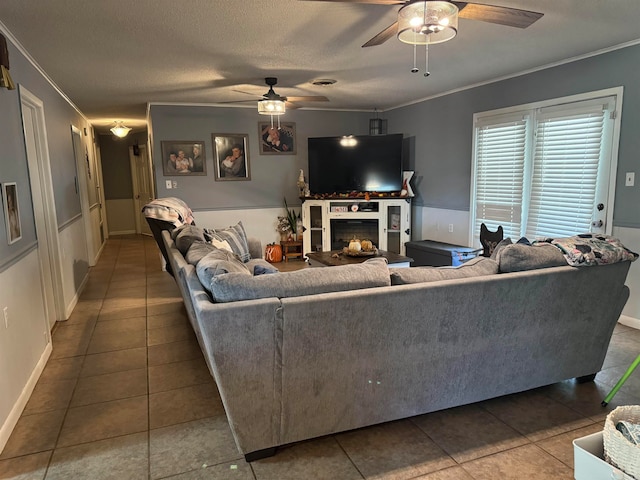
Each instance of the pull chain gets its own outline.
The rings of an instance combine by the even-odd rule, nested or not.
[[[430,76],[429,67],[429,44],[427,43],[425,47],[425,70],[424,77],[426,77]]]

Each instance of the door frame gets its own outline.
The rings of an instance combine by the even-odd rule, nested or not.
[[[78,182],[81,211],[83,219],[83,224],[85,232],[85,242],[86,242],[89,266],[94,266],[96,263],[98,251],[97,253],[94,247],[93,232],[91,216],[91,207],[89,203],[88,188],[84,154],[83,152],[82,131],[73,125],[71,125],[71,133],[72,147],[74,152],[76,167],[76,177]]]
[[[57,320],[65,318],[62,266],[59,239],[57,218],[49,152],[43,102],[21,85],[19,90],[21,110],[28,109],[32,112],[33,126],[33,136],[35,140],[36,158],[27,154],[27,158],[36,230],[38,241],[38,250],[46,315],[50,331]],[[24,111],[22,117],[24,138],[26,143],[28,128],[24,120]],[[49,304],[53,304],[54,312],[49,311]]]

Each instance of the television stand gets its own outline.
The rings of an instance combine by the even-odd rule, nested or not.
[[[355,198],[341,198],[303,199],[302,209],[303,235],[303,251],[304,255],[310,252],[328,252],[334,250],[340,250],[355,237],[361,240],[370,239],[378,249],[405,256],[405,243],[411,240],[411,197],[371,198],[367,200],[357,197]]]

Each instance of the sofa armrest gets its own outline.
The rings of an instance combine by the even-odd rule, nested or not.
[[[258,238],[248,237],[247,240],[248,247],[251,258],[263,258],[263,251],[261,242]]]

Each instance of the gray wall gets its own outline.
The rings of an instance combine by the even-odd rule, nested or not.
[[[34,244],[36,240],[35,228],[21,115],[19,88],[25,87],[44,102],[44,108],[56,211],[58,224],[63,225],[68,221],[81,213],[80,199],[75,185],[76,167],[71,134],[71,124],[83,131],[90,126],[80,114],[72,108],[19,51],[8,41],[11,68],[10,73],[18,89],[10,91],[4,88],[0,89],[0,144],[2,148],[0,155],[0,183],[16,181],[19,195],[19,206],[22,231],[22,240],[8,246],[4,214],[0,214],[0,268]]]
[[[293,155],[259,154],[258,122],[268,121],[269,117],[259,115],[255,106],[248,108],[152,105],[150,109],[153,144],[153,161],[158,197],[179,196],[194,210],[206,210],[240,208],[258,208],[281,207],[285,194],[290,204],[299,205],[296,183],[300,168],[308,175],[307,137],[335,136],[349,134],[359,135],[368,134],[368,120],[372,113],[360,112],[288,111],[281,120],[296,123],[297,154]],[[212,138],[213,134],[248,134],[251,181],[214,181],[214,171]],[[162,168],[161,141],[184,141],[189,142],[204,142],[207,176],[178,176],[164,177]],[[165,179],[178,181],[178,189],[166,190]]]
[[[624,86],[622,117],[614,214],[614,226],[640,227],[640,186],[624,187],[624,173],[634,171],[640,174],[640,136],[637,132],[640,120],[640,46],[633,46],[575,62],[452,94],[387,112],[388,123],[407,137],[415,137],[415,162],[417,194],[416,203],[429,207],[469,211],[473,131],[472,120],[474,113],[619,86]]]

